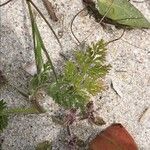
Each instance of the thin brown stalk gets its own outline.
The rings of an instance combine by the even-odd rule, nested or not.
[[[53,7],[51,3],[52,2],[50,2],[47,0],[42,0],[45,7],[46,8],[49,15],[51,19],[55,22],[59,21],[58,20],[58,19],[55,12]]]
[[[11,2],[12,1],[14,0],[9,0],[5,2],[1,4],[0,3],[0,7],[4,6]]]
[[[123,36],[125,32],[125,29],[123,29],[123,31],[120,37],[119,37],[108,42],[105,44],[107,45],[116,41],[120,40]]]
[[[73,23],[75,19],[80,13],[86,9],[86,7],[85,7],[77,13],[73,18],[71,22],[70,29],[71,27],[71,32],[74,37],[79,44],[81,44],[81,43],[76,36],[73,31]]]

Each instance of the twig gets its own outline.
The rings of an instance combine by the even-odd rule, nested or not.
[[[56,22],[58,21],[58,19],[55,12],[54,11],[53,7],[51,3],[52,2],[50,2],[47,0],[42,0],[45,7],[46,8],[49,15],[52,20]]]
[[[0,7],[4,6],[11,2],[12,1],[14,0],[9,0],[5,2],[1,4],[0,3]]]

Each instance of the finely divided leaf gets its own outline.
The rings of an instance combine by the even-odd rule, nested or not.
[[[127,26],[133,28],[150,28],[150,22],[148,22],[148,21],[139,10],[132,5],[128,0],[98,0],[98,5],[99,13],[104,16],[107,11],[106,17],[113,20],[114,21],[119,24]]]
[[[102,79],[108,72],[110,68],[110,65],[106,65],[105,63],[106,59],[106,51],[105,44],[103,40],[102,40],[94,44],[93,43],[91,47],[88,47],[86,51],[75,51],[74,58],[74,60],[70,60],[66,62],[64,70],[64,73],[58,77],[58,83],[56,82],[52,83],[49,87],[49,93],[57,103],[67,108],[80,108],[82,111],[86,105],[89,101],[90,100],[90,96],[95,95],[100,92],[104,89],[104,85],[103,84]]]

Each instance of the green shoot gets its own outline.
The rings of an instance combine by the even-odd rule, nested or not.
[[[36,63],[37,69],[37,73],[31,81],[30,87],[31,93],[31,95],[34,95],[38,89],[46,85],[50,80],[50,70],[52,70],[54,75],[55,80],[57,83],[57,75],[55,71],[54,67],[47,51],[44,45],[44,43],[42,39],[37,25],[34,17],[33,14],[31,7],[30,2],[27,1],[28,6],[31,20],[32,28],[33,39],[34,45],[34,51]],[[43,62],[42,54],[43,50],[46,56],[48,61],[45,63],[43,63]]]
[[[33,40],[34,46],[34,50],[35,58],[37,69],[37,73],[41,73],[42,69],[43,62],[42,55],[42,50],[41,43],[39,39],[39,36],[37,36],[36,28],[36,24],[34,20],[35,20],[35,19],[32,12],[31,7],[29,3],[30,2],[27,2],[28,6],[31,19],[32,29]]]
[[[90,100],[90,96],[93,96],[100,92],[104,89],[102,78],[107,74],[109,69],[110,69],[110,65],[106,65],[105,63],[106,59],[106,51],[105,44],[103,40],[102,40],[97,43],[92,45],[92,46],[87,48],[86,52],[80,51],[75,51],[74,61],[67,61],[65,65],[64,73],[60,76],[59,74],[58,83],[57,85],[56,82],[50,83],[48,91],[49,93],[57,103],[65,107],[66,108],[79,108],[82,110],[85,106]]]
[[[36,94],[37,90],[41,88],[43,88],[47,90],[48,94],[52,97],[55,102],[64,107],[68,109],[73,108],[78,108],[82,111],[90,100],[90,97],[95,95],[104,90],[103,79],[108,72],[110,65],[106,65],[105,63],[106,55],[106,46],[107,44],[102,40],[95,44],[92,44],[92,46],[87,48],[86,52],[80,51],[75,51],[74,56],[74,60],[71,60],[67,61],[65,65],[63,74],[56,75],[55,69],[47,51],[44,45],[44,43],[42,39],[37,25],[31,9],[30,3],[34,6],[31,2],[33,1],[27,1],[28,6],[31,20],[33,36],[34,46],[35,58],[38,71],[31,81],[30,87],[32,95]],[[43,63],[42,52],[44,52],[48,60],[46,64]],[[46,65],[48,67],[43,67]]]
[[[7,110],[4,110],[4,114],[10,115],[11,114],[32,114],[39,113],[36,108],[32,107],[30,108],[15,108]]]
[[[8,117],[12,114],[32,114],[39,113],[36,108],[33,107],[29,108],[19,108],[7,109],[6,102],[3,101],[5,100],[0,100],[0,131],[2,131],[5,127],[6,129],[6,127],[8,123]]]

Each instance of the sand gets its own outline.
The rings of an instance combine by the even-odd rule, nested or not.
[[[106,121],[106,125],[101,127],[92,127],[85,122],[81,122],[74,125],[72,129],[74,133],[84,140],[88,140],[89,136],[93,137],[106,127],[113,123],[121,123],[131,134],[137,143],[140,150],[150,150],[150,122],[140,123],[139,119],[145,109],[150,106],[150,30],[143,30],[134,30],[126,31],[122,39],[108,46],[108,52],[107,61],[113,66],[106,78],[106,84],[109,88],[101,94],[93,98],[97,110],[100,116]],[[0,18],[1,16],[0,29],[1,42],[0,49],[0,70],[2,70],[6,76],[10,84],[17,87],[25,92],[31,76],[24,71],[23,67],[26,63],[34,61],[33,49],[30,22],[25,0],[15,0],[0,9]],[[52,142],[53,150],[66,150],[59,141],[64,132],[61,126],[56,124],[52,121],[51,116],[60,109],[48,96],[42,103],[47,111],[47,113],[38,115],[14,115],[9,117],[9,124],[0,137],[4,140],[2,146],[2,150],[34,150],[34,146],[38,143],[47,140]],[[60,48],[52,33],[38,14],[37,17],[39,27],[50,55],[58,71],[61,67],[62,58],[59,55],[60,51],[65,54],[70,52],[77,47],[76,41],[73,37],[70,30],[70,23],[74,15],[83,8],[81,1],[69,0],[56,0],[53,2],[59,21],[55,23],[49,17],[40,0],[36,0],[34,1],[42,11],[53,27],[57,34],[61,32],[64,34],[60,38],[63,48],[63,52]],[[121,35],[122,31],[112,27],[112,30],[105,30],[91,17],[84,12],[76,18],[73,28],[76,35],[81,42],[93,30],[93,34],[85,41],[89,44],[102,38],[107,41],[111,40]],[[9,108],[24,107],[30,107],[30,105],[21,94],[17,92],[14,87],[8,85],[0,89],[0,99],[4,99],[6,101]],[[131,1],[143,14],[150,22],[150,1],[146,1],[142,3],[135,3]],[[119,95],[111,88],[110,84],[111,82]]]

